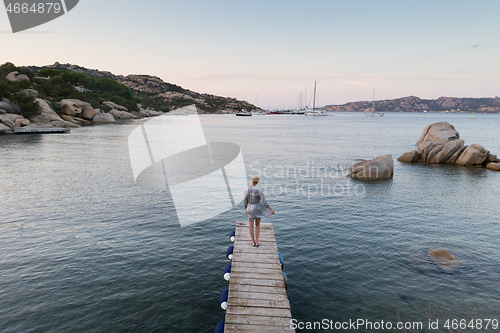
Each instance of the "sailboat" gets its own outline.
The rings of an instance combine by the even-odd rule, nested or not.
[[[375,112],[374,102],[375,94],[375,90],[374,88],[373,93],[372,108],[372,112],[371,116],[373,117],[374,116],[378,116],[383,117],[385,113]]]
[[[242,109],[241,112],[234,114],[237,116],[252,116],[252,113],[249,112],[244,109]]]
[[[316,82],[315,80],[313,103],[313,108],[308,108],[304,111],[304,115],[307,116],[325,116],[324,112],[320,110],[316,110],[315,106],[316,90]]]

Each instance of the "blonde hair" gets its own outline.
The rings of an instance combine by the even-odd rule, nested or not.
[[[252,177],[252,185],[257,185],[259,183],[260,179],[260,178],[259,176],[256,176]]]

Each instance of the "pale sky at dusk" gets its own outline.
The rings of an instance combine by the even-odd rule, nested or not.
[[[372,99],[372,90],[376,89],[376,99],[388,99],[414,95],[423,98],[436,98],[442,96],[469,97],[493,97],[500,94],[500,1],[347,1],[324,0],[320,1],[210,1],[115,1],[80,0],[79,4],[67,14],[51,22],[24,32],[12,34],[5,9],[0,9],[0,64],[9,61],[19,65],[47,65],[55,62],[76,64],[90,68],[110,71],[116,74],[146,74],[159,76],[164,80],[194,91],[238,98],[255,104],[259,95],[259,106],[264,108],[297,107],[298,96],[305,86],[310,94],[316,79],[318,83],[317,106]]]

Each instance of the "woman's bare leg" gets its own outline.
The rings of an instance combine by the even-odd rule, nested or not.
[[[259,245],[260,228],[260,223],[261,219],[259,218],[255,220],[255,244],[258,245]]]
[[[250,236],[252,240],[252,244],[253,246],[257,244],[256,243],[254,239],[254,225],[253,220],[250,220],[249,218],[249,230]],[[259,226],[260,228],[260,225]]]

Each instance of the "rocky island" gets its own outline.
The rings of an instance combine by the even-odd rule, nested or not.
[[[446,97],[441,97],[437,99],[424,99],[414,96],[409,96],[396,99],[374,101],[375,110],[383,112],[457,112],[484,113],[500,113],[500,97],[496,96],[493,98],[468,98]],[[327,111],[372,112],[372,101],[359,101],[357,102],[352,102],[341,105],[328,105],[322,108]]]
[[[453,125],[446,122],[437,122],[426,127],[423,131],[420,138],[416,144],[417,149],[406,153],[399,157],[397,161],[408,163],[412,163],[419,162],[431,164],[454,164],[464,166],[472,166],[485,167],[491,170],[500,171],[500,160],[497,156],[492,154],[482,146],[477,144],[466,146],[464,140],[460,139],[460,135]]]

